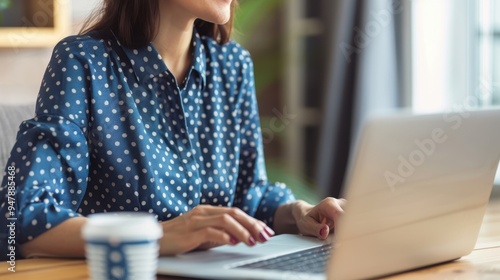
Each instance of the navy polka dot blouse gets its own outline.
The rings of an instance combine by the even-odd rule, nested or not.
[[[250,54],[235,42],[220,45],[210,38],[199,36],[195,30],[192,42],[193,62],[185,80],[178,83],[152,44],[142,49],[127,49],[109,32],[91,33],[87,35],[68,37],[56,46],[41,85],[35,117],[22,123],[6,170],[15,168],[16,197],[15,212],[9,212],[5,198],[1,205],[1,219],[16,218],[17,244],[30,240],[71,217],[100,212],[121,211],[140,211],[152,213],[161,221],[177,217],[201,204],[237,207],[270,225],[277,206],[295,200],[290,191],[282,184],[269,184],[266,174],[253,77],[253,66]],[[7,197],[8,176],[4,176],[0,196]],[[2,249],[5,243],[5,227],[2,231]]]

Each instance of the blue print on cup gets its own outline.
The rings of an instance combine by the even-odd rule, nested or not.
[[[87,243],[87,255],[93,258],[88,258],[90,263],[90,259],[98,263],[90,264],[92,279],[110,279],[114,280],[137,279],[143,279],[154,278],[155,274],[155,270],[151,270],[150,267],[156,267],[157,261],[157,253],[158,249],[157,240],[131,241],[132,242],[95,241],[89,240]],[[133,261],[142,258],[141,262]],[[151,257],[147,257],[149,254]]]
[[[162,229],[157,220],[150,213],[122,212],[116,213],[102,213],[89,215],[87,222],[82,231],[82,235],[86,242],[86,257],[91,280],[122,280],[131,279],[152,280],[156,278],[156,271],[158,262],[159,248],[158,241],[163,234]]]

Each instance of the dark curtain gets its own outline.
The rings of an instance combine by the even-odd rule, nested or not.
[[[387,108],[393,108],[402,106],[401,64],[401,42],[403,29],[398,25],[405,5],[399,0],[328,0],[324,2],[327,11],[324,18],[327,35],[329,64],[325,76],[326,81],[322,128],[319,150],[316,180],[321,196],[341,197],[341,195],[353,143],[362,124],[363,118],[372,111]]]

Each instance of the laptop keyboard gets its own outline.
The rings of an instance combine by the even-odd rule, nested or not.
[[[242,265],[234,267],[237,268],[255,269],[289,271],[308,273],[324,273],[330,255],[332,244],[325,244],[325,245],[276,257]]]

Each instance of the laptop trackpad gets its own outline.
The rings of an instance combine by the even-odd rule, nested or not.
[[[281,252],[287,249],[286,246],[280,245],[271,245],[266,247],[259,250],[254,247],[255,251],[246,249],[240,248],[239,252],[227,252],[225,247],[221,250],[212,249],[207,251],[200,251],[183,254],[177,256],[178,259],[188,261],[214,262],[217,262],[231,260],[232,262],[236,262],[247,259],[258,258],[264,256],[271,254],[269,253]],[[268,252],[267,254],[264,252]]]
[[[249,247],[242,243],[235,246],[223,246],[204,251],[199,251],[178,255],[174,258],[178,260],[193,262],[212,263],[223,262],[227,264],[229,259],[233,263],[248,259],[252,259],[264,257],[269,257],[322,245],[325,243],[315,238],[299,236],[297,235],[279,235],[272,238],[267,242],[263,244],[260,243],[253,247]]]

